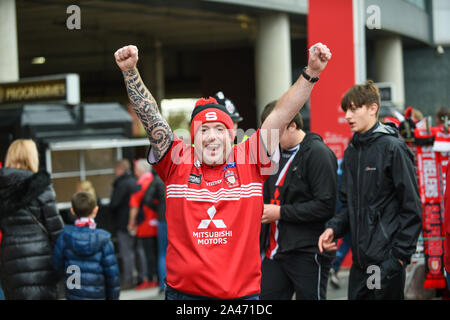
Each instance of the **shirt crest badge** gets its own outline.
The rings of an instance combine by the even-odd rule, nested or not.
[[[235,172],[231,170],[227,170],[224,174],[224,179],[229,186],[233,187],[238,185],[238,180],[237,176]]]

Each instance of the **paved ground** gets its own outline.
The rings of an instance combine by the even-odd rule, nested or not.
[[[139,290],[125,290],[121,291],[120,300],[164,300],[164,293],[160,293],[158,288],[151,288],[153,289]],[[339,273],[339,278],[341,283],[341,287],[337,289],[333,288],[330,283],[328,286],[327,293],[327,300],[347,300],[347,291],[348,283],[349,269],[342,269]]]
[[[340,282],[340,287],[336,289],[329,283],[331,282],[328,283],[327,292],[327,299],[330,300],[347,300],[348,281],[350,269],[341,269],[338,274],[338,275]]]
[[[120,300],[164,300],[164,293],[160,293],[159,286],[158,288],[154,288],[141,290],[122,290],[120,294]]]

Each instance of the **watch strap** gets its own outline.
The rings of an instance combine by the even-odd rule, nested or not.
[[[302,73],[301,73],[304,78],[308,81],[312,83],[314,83],[318,81],[319,79],[319,77],[312,77],[306,73],[307,66],[302,69]]]

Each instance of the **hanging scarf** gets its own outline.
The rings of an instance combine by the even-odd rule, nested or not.
[[[424,288],[445,288],[446,284],[444,276],[443,253],[443,214],[444,210],[443,203],[443,187],[441,177],[443,155],[439,152],[433,150],[433,133],[428,133],[424,130],[417,129],[414,131],[416,148],[415,146],[418,174],[419,190],[423,207],[423,227],[421,240],[423,241],[425,258],[425,275]]]

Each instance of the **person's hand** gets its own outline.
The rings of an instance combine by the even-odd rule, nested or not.
[[[319,250],[322,254],[323,250],[330,251],[336,251],[337,249],[337,243],[333,242],[334,238],[334,233],[333,229],[329,228],[327,228],[322,234],[319,238],[318,244]]]
[[[131,220],[128,224],[127,229],[130,234],[135,234],[136,232],[137,227],[135,222],[131,222]]]
[[[262,223],[264,224],[273,222],[280,219],[280,206],[271,204],[264,204],[264,209],[261,222]]]
[[[309,50],[309,54],[308,65],[306,73],[312,77],[317,77],[325,68],[332,55],[328,47],[321,43],[315,43]]]
[[[115,59],[117,64],[122,71],[126,71],[131,70],[135,68],[138,60],[138,49],[136,46],[132,45],[128,45],[121,48],[117,50],[114,54]]]

